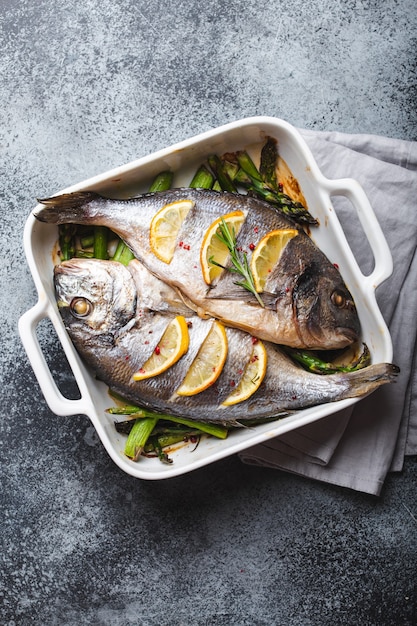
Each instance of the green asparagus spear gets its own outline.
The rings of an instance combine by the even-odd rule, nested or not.
[[[197,189],[211,189],[214,182],[214,178],[213,174],[209,171],[205,165],[201,165],[196,172],[190,183],[189,187]]]
[[[237,151],[236,154],[237,161],[241,169],[247,174],[251,181],[256,180],[262,183],[264,182],[260,173],[253,162],[253,161],[249,155],[246,151]]]
[[[121,264],[125,265],[129,265],[127,264],[134,258],[134,254],[126,244],[124,244],[122,248],[123,249],[119,251],[118,259]]]
[[[152,438],[157,437],[163,447],[174,444],[192,437],[198,437],[202,432],[196,428],[191,429],[180,424],[176,424],[172,422],[168,422],[160,418],[152,433]],[[128,435],[132,429],[136,420],[131,418],[120,422],[114,422],[115,429],[118,433]],[[145,445],[145,449],[149,449],[151,445]]]
[[[194,438],[198,440],[202,433],[202,431],[195,427],[185,427],[180,424],[166,421],[162,418],[156,417],[146,417],[134,418],[120,422],[115,422],[115,428],[117,432],[129,436],[125,445],[125,454],[136,461],[142,452],[146,455],[154,453],[162,462],[167,463],[172,462],[163,448]],[[128,414],[128,412],[136,411],[133,415],[138,415],[138,407],[126,406],[122,408],[114,407],[107,412],[115,414]],[[140,421],[142,426],[137,425]]]
[[[169,171],[163,171],[156,176],[151,185],[148,192],[153,192],[164,191],[170,189],[172,184],[173,176],[173,172]]]
[[[260,164],[259,171],[262,178],[270,187],[276,191],[279,191],[276,171],[278,160],[278,156],[277,141],[271,137],[267,137],[266,141],[261,151]]]
[[[158,437],[149,437],[148,442],[152,447],[153,451],[162,463],[169,464],[171,464],[173,461],[163,449],[163,447],[160,442]]]
[[[146,418],[136,420],[129,434],[126,442],[124,451],[127,457],[131,458],[132,460],[137,461],[149,437],[158,421],[158,417],[144,417]]]
[[[76,226],[72,224],[63,224],[59,226],[59,236],[60,256],[62,261],[69,260],[74,256],[75,250],[75,238]]]
[[[221,425],[196,421],[180,417],[155,412],[135,406],[128,405],[123,407],[112,407],[107,409],[107,413],[119,415],[129,415],[136,418],[157,417],[157,418],[184,425],[192,429],[196,428],[204,433],[209,434],[221,439],[226,439],[228,432],[227,428]],[[110,393],[117,399],[121,398],[112,392]]]
[[[235,181],[234,180],[240,168],[235,155],[227,153],[223,155],[221,159],[222,165],[224,171],[231,181]]]
[[[121,240],[119,240],[114,254],[112,258],[113,261],[117,261],[126,265],[134,258],[133,254],[126,244]]]
[[[94,226],[94,249],[93,254],[94,258],[104,260],[108,259],[107,244],[108,246],[108,231],[107,227],[101,226]]]
[[[246,151],[239,151],[235,153],[240,168],[235,177],[234,182],[242,185],[250,192],[264,200],[276,206],[287,216],[300,223],[304,223],[314,225],[318,223],[317,221],[301,203],[293,201],[287,194],[274,189],[264,180]]]
[[[82,249],[90,248],[94,246],[94,233],[83,236],[81,237],[80,238],[80,244]]]
[[[212,155],[208,157],[208,163],[222,190],[224,191],[228,191],[233,193],[237,193],[237,188],[233,182],[225,169],[221,160],[217,155]]]
[[[187,429],[174,429],[170,432],[162,433],[155,436],[159,444],[162,448],[169,446],[174,445],[181,442],[186,441],[191,438],[197,438],[201,435],[201,431],[194,429],[195,430]]]
[[[333,363],[322,360],[313,352],[297,349],[287,348],[286,351],[289,356],[309,371],[316,374],[331,374],[339,372],[349,372],[364,368],[370,364],[370,351],[364,343],[362,352],[359,357],[349,364],[345,365],[337,365]]]
[[[114,415],[122,415],[131,416],[141,411],[141,408],[135,405],[124,404],[120,406],[114,406],[107,409],[107,413]],[[111,390],[109,392],[112,397],[116,400],[120,402],[125,402],[123,398],[116,393]]]

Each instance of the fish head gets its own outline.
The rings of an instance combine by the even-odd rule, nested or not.
[[[108,336],[115,336],[135,318],[137,299],[135,284],[128,270],[122,264],[111,261],[105,261],[94,259],[81,259],[75,258],[64,262],[54,268],[54,281],[57,304],[65,325],[73,338],[78,338],[95,335]]]
[[[298,275],[292,293],[293,318],[300,338],[305,345],[319,349],[336,349],[345,347],[359,340],[361,328],[357,310],[352,296],[345,284],[337,268],[332,265],[320,266],[312,263],[305,266]]]

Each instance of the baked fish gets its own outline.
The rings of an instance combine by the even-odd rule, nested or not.
[[[344,347],[358,340],[360,335],[360,324],[354,302],[338,270],[317,247],[311,239],[301,228],[264,201],[245,195],[194,189],[175,189],[126,200],[106,199],[92,192],[81,192],[57,196],[38,201],[44,205],[36,215],[40,221],[57,224],[70,223],[107,226],[123,239],[140,262],[154,275],[179,292],[185,303],[201,317],[214,317],[228,326],[240,329],[266,341],[298,348],[315,349],[335,349]],[[237,283],[236,274],[225,270],[211,283],[204,278],[202,270],[202,245],[214,223],[224,216],[233,214],[243,215],[242,222],[236,236],[236,249],[245,251],[249,264],[256,248],[269,233],[286,230],[296,234],[286,244],[278,261],[270,268],[263,290],[261,306],[254,295]],[[171,257],[162,259],[156,254],[152,239],[161,223],[154,218],[169,207],[185,207],[183,219],[175,231],[174,246]],[[230,259],[224,267],[230,267]]]
[[[323,376],[309,373],[294,363],[276,344],[262,342],[265,365],[261,381],[250,381],[257,387],[245,399],[235,402],[233,398],[234,390],[239,388],[249,365],[252,361],[257,339],[244,331],[230,327],[224,328],[227,344],[227,356],[214,382],[194,395],[183,395],[179,392],[213,324],[219,324],[218,320],[201,318],[186,306],[175,290],[152,274],[137,260],[131,261],[127,267],[117,262],[92,259],[73,259],[56,266],[54,276],[57,304],[65,326],[74,345],[81,357],[99,379],[131,403],[154,410],[197,420],[230,425],[242,425],[249,420],[258,420],[279,416],[294,410],[366,394],[383,384],[394,380],[399,370],[392,364],[375,364],[358,371]],[[170,367],[158,375],[136,380],[135,375],[143,369],[144,364],[157,349],[162,336],[170,321],[180,315],[187,321],[188,343],[180,358]]]

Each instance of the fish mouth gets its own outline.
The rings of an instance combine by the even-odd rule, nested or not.
[[[342,337],[346,339],[346,341],[350,344],[355,343],[359,338],[359,333],[357,329],[346,327],[338,327],[337,331],[341,338]]]
[[[72,259],[66,260],[55,266],[54,270],[55,274],[65,274],[71,272],[75,272],[81,270],[83,266],[83,264],[79,262],[79,259],[73,258]]]

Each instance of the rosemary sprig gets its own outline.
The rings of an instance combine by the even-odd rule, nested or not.
[[[213,255],[209,259],[210,263],[229,271],[241,275],[244,280],[236,282],[234,284],[241,286],[253,294],[256,298],[260,305],[264,308],[264,304],[260,296],[256,290],[253,277],[247,258],[246,252],[241,252],[237,249],[236,242],[236,236],[234,226],[230,231],[224,219],[222,217],[219,226],[219,232],[215,232],[217,237],[227,248],[230,254],[232,266],[226,267],[215,261]]]

